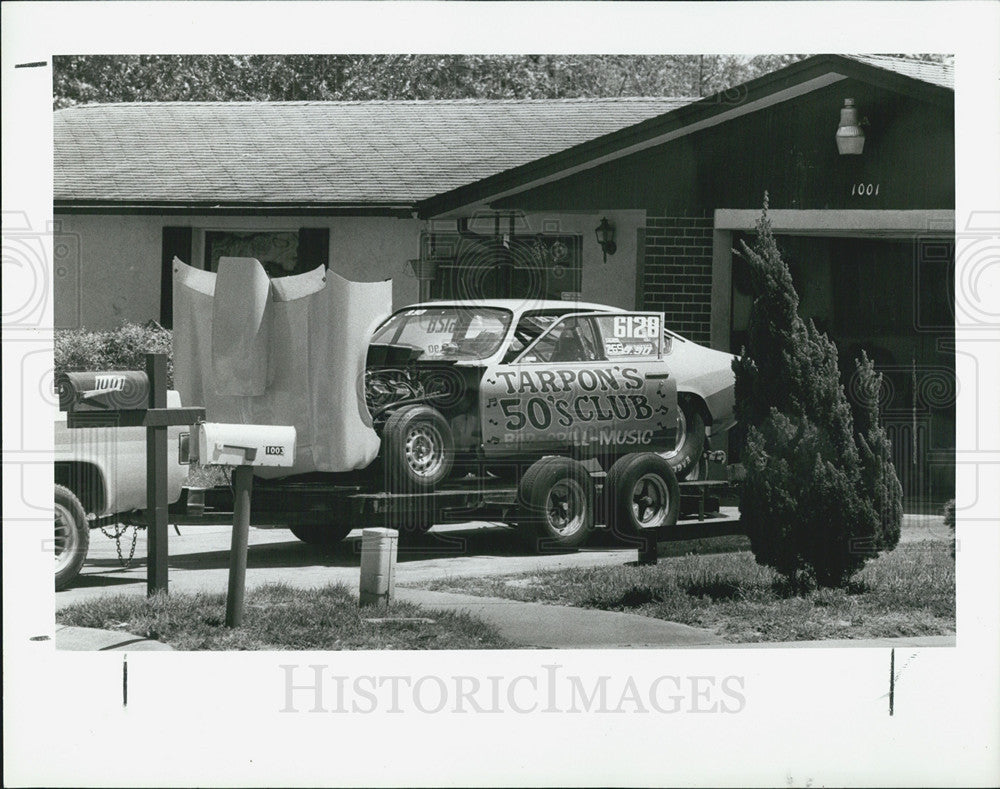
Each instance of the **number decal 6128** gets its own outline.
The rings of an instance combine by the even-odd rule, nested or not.
[[[661,333],[659,316],[624,315],[614,317],[614,333],[616,338],[631,339],[656,339]]]

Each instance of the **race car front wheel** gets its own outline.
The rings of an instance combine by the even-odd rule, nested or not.
[[[384,427],[382,451],[387,489],[391,492],[413,493],[429,491],[450,475],[455,453],[453,434],[448,423],[440,412],[428,405],[412,405],[401,408],[390,415]]]
[[[677,442],[673,450],[659,453],[670,465],[679,481],[688,478],[696,478],[704,452],[706,440],[705,423],[694,399],[689,396],[683,395],[678,398]]]
[[[538,552],[576,548],[585,543],[594,526],[593,500],[594,490],[589,471],[581,463],[565,457],[545,457],[535,462],[521,478],[518,488],[518,525],[521,536],[531,549]]]
[[[78,498],[66,486],[54,485],[54,532],[55,570],[55,590],[60,591],[68,587],[80,572],[89,548],[89,527],[84,510]]]

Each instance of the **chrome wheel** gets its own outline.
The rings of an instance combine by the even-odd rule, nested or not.
[[[56,572],[63,570],[71,563],[79,547],[79,540],[72,515],[68,509],[57,501],[54,506],[54,533]]]
[[[664,524],[670,507],[670,496],[666,481],[657,473],[647,473],[637,479],[633,487],[631,499],[631,506],[636,524],[642,529],[656,529]]]
[[[404,453],[407,464],[414,474],[420,477],[433,477],[439,473],[445,462],[444,443],[443,437],[435,425],[425,422],[413,426],[407,434],[404,446]]]
[[[670,460],[677,456],[687,439],[687,420],[683,408],[678,407],[677,430],[677,438],[674,449],[659,454],[665,459]]]
[[[571,478],[567,478],[555,484],[550,490],[546,499],[545,512],[546,518],[551,529],[564,537],[575,534],[584,527],[586,516],[586,495],[583,488],[577,480]]]

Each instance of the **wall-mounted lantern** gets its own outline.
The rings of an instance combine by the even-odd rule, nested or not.
[[[840,112],[840,122],[836,132],[836,142],[840,155],[861,155],[864,147],[865,136],[862,126],[863,121],[859,121],[858,112],[851,97],[844,100],[844,106]]]
[[[595,230],[597,241],[602,250],[605,264],[607,261],[607,256],[615,254],[617,247],[614,240],[615,230],[614,225],[608,222],[606,217],[601,220],[599,225]]]

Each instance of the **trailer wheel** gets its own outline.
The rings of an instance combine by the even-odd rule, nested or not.
[[[78,498],[66,486],[54,485],[54,539],[55,565],[55,590],[61,591],[67,588],[75,579],[79,573],[85,560],[89,546],[89,527],[84,510]]]
[[[706,437],[704,418],[698,408],[695,399],[686,395],[678,397],[677,443],[674,449],[660,454],[671,466],[678,480],[683,480],[699,470],[705,447]]]
[[[590,474],[581,463],[565,457],[545,457],[535,462],[521,478],[518,488],[518,524],[520,534],[530,547],[539,552],[576,548],[585,543],[594,525],[593,501],[594,489]]]
[[[390,415],[383,430],[383,454],[387,489],[392,492],[417,492],[430,490],[450,475],[455,454],[453,434],[445,418],[435,409],[426,405],[412,405],[401,408]]]
[[[306,544],[317,546],[330,546],[340,543],[349,533],[354,525],[345,523],[299,523],[288,526],[293,535]]]
[[[606,524],[616,536],[629,540],[646,535],[661,528],[676,525],[679,516],[680,494],[676,476],[668,461],[659,455],[651,452],[628,454],[616,461],[607,476],[602,497],[602,508]]]

